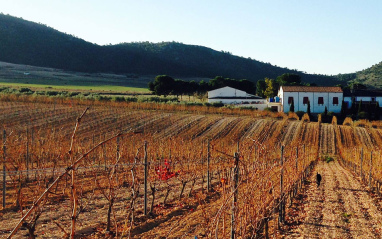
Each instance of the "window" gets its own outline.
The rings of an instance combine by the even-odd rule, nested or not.
[[[292,104],[293,100],[294,102],[293,98],[294,97],[288,97],[288,104]]]
[[[338,105],[338,97],[333,97],[333,105]]]
[[[309,98],[307,97],[303,97],[303,104],[305,105],[309,103]]]
[[[324,98],[322,97],[318,97],[318,105],[323,105],[324,103]]]

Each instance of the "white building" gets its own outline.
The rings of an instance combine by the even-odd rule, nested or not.
[[[294,112],[301,111],[307,112],[308,105],[310,102],[310,107],[311,113],[323,113],[326,106],[329,113],[330,112],[339,113],[341,110],[341,106],[343,98],[343,90],[339,87],[331,87],[291,86],[281,86],[278,93],[282,106],[282,111],[286,113],[290,111],[290,107],[293,101],[294,103]]]
[[[213,90],[208,92],[208,101],[209,103],[213,103],[220,102],[224,104],[233,104],[237,106],[248,107],[252,107],[261,110],[265,109],[268,105],[267,104],[267,100],[255,95],[249,94],[244,91],[240,90],[230,87],[227,86],[225,87]]]
[[[348,110],[350,108],[354,100],[357,105],[361,100],[364,104],[372,103],[370,104],[376,104],[377,101],[380,107],[382,104],[382,91],[378,90],[345,90],[344,93],[344,101],[347,106]]]

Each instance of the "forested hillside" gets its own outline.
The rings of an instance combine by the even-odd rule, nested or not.
[[[188,77],[212,78],[218,75],[231,78],[256,81],[265,77],[274,78],[284,73],[299,73],[302,77],[302,81],[310,83],[314,82],[320,85],[332,85],[338,83],[334,77],[306,74],[285,68],[277,67],[267,63],[232,55],[228,52],[218,51],[205,47],[172,42],[152,43],[147,42],[131,43],[123,43],[115,45],[101,46],[87,42],[74,36],[60,32],[45,25],[28,21],[7,15],[0,14],[0,61],[21,64],[49,67],[74,71],[89,72],[133,73],[143,75],[153,75],[166,74],[177,78]]]
[[[381,88],[382,86],[382,62],[381,62],[377,64],[376,64],[371,67],[364,70],[349,74],[344,74],[338,75],[338,79],[344,81],[351,81],[351,82],[363,84],[369,87],[376,88]]]

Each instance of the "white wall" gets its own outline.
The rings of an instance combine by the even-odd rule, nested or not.
[[[326,106],[329,112],[330,111],[337,113],[341,112],[341,106],[343,98],[343,93],[319,92],[286,92],[280,91],[280,98],[282,98],[283,111],[286,113],[290,111],[290,106],[288,103],[288,98],[293,97],[295,107],[294,111],[302,111],[307,112],[308,105],[303,103],[303,98],[308,96],[310,103],[311,113],[323,113]],[[324,104],[319,106],[318,102],[318,97],[323,97]],[[333,97],[338,97],[338,105],[333,105]]]
[[[239,90],[229,87],[225,87],[221,88],[214,90],[208,92],[208,98],[223,97],[246,97],[247,95],[248,94],[244,91]]]

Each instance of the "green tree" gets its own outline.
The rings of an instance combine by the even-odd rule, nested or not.
[[[266,85],[265,80],[258,80],[256,84],[256,95],[261,96],[259,97],[264,97],[264,93],[266,89]]]
[[[345,119],[347,110],[347,108],[344,100],[342,100],[341,108],[340,115],[342,119]]]
[[[380,110],[379,103],[377,100],[375,110],[375,115],[374,116],[375,120],[380,120]]]
[[[290,112],[294,112],[295,111],[295,107],[293,97],[292,100],[290,108]]]
[[[362,110],[362,100],[361,100],[358,105],[357,116],[357,120],[361,114]]]
[[[307,113],[309,116],[310,118],[311,116],[311,107],[310,102],[308,99],[307,109]]]
[[[281,86],[292,85],[301,85],[301,76],[296,74],[290,73],[286,73],[279,76],[276,78],[276,82]]]
[[[265,78],[266,89],[264,93],[264,96],[268,98],[275,97],[273,96],[277,95],[277,89],[278,91],[276,84],[275,85],[275,80],[267,78]]]
[[[174,91],[175,84],[175,80],[171,77],[166,75],[158,75],[157,77],[156,75],[154,82],[150,82],[149,84],[149,88],[154,94],[158,95],[162,95],[166,96],[170,94],[173,90]]]

